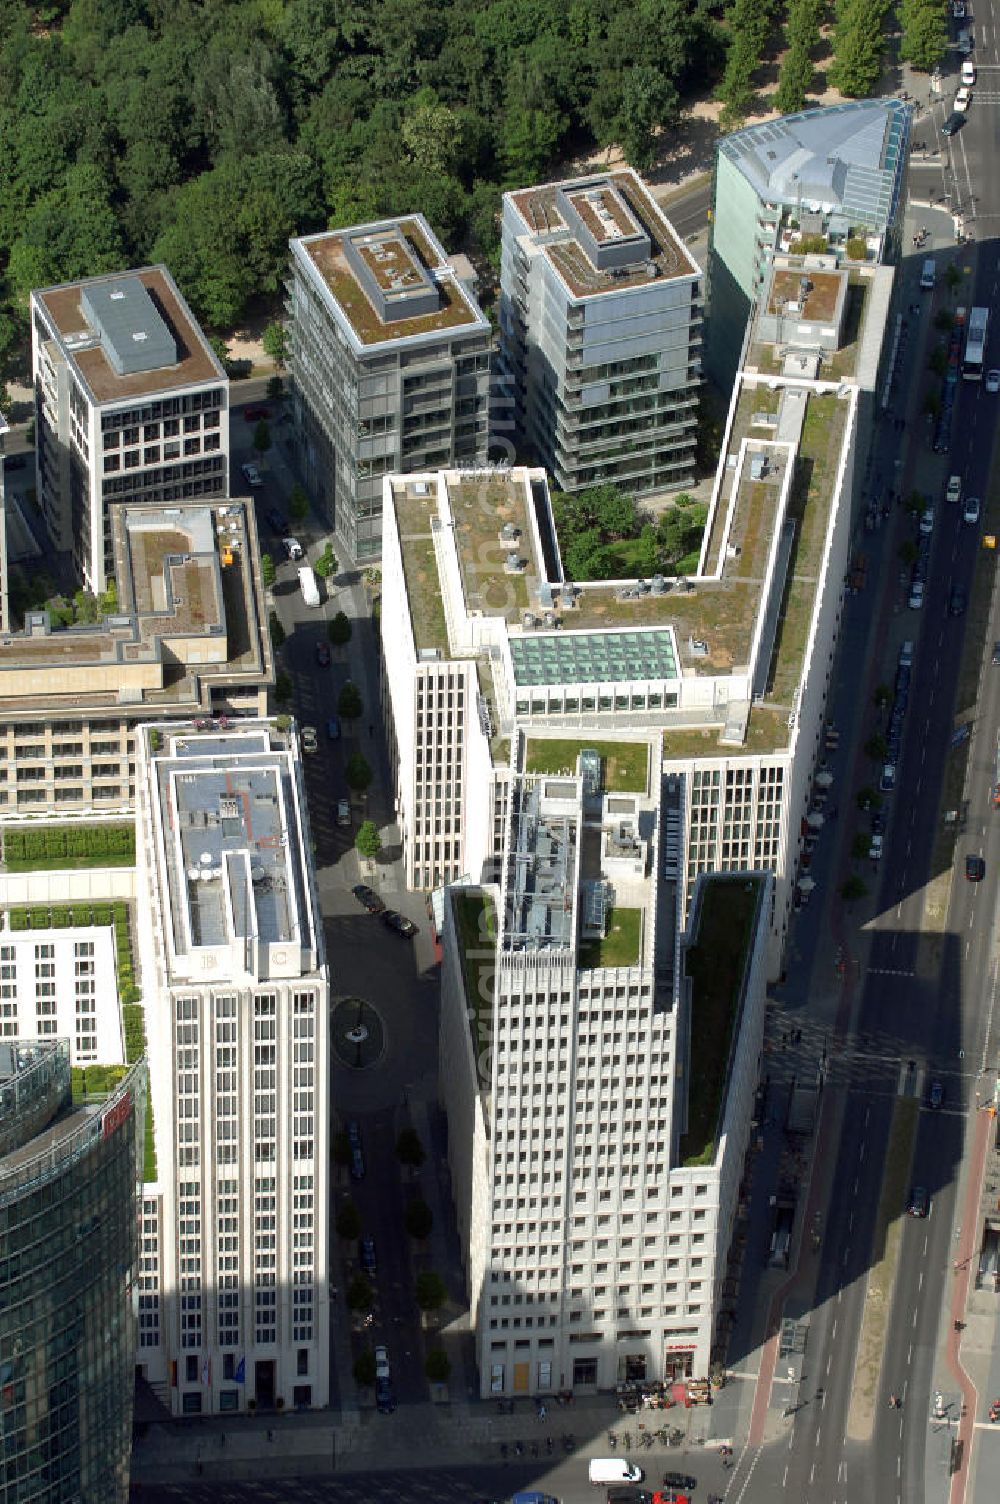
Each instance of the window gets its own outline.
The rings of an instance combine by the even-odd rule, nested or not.
[[[187,1382],[197,1382],[199,1377],[198,1368],[198,1354],[188,1353],[185,1359],[185,1375]]]
[[[297,1351],[297,1376],[303,1376],[308,1375],[309,1367],[309,1353],[307,1348],[299,1348]]]

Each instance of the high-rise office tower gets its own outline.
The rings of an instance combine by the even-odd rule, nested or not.
[[[91,591],[102,591],[113,570],[111,507],[122,502],[167,505],[196,498],[221,497],[228,495],[229,414],[228,377],[164,265],[32,291],[30,305],[37,450],[36,466],[38,499],[54,550],[71,554],[76,575]]]
[[[486,456],[491,333],[467,278],[460,278],[422,214],[292,239],[288,310],[291,375],[301,462],[306,486],[352,559],[362,563],[378,560],[381,548],[382,478],[391,472],[474,462]]]
[[[328,1155],[329,1091],[328,980],[296,733],[261,720],[230,728],[144,728],[139,752],[137,853],[140,888],[148,897],[138,912],[157,1177],[144,1186],[138,1361],[147,1380],[176,1414],[319,1407],[329,1403]]]
[[[701,337],[702,272],[635,172],[624,168],[602,174],[505,193],[503,200],[500,321],[502,368],[496,407],[496,427],[501,425],[500,397],[512,400],[516,432],[562,490],[572,492],[610,481],[636,496],[679,488],[693,480]]]
[[[74,1105],[67,1040],[0,1041],[0,1499],[45,1504],[127,1504],[134,1382],[135,1325],[133,1295],[137,1250],[137,1201],[145,1104],[145,1064],[135,1066],[102,1102]]]

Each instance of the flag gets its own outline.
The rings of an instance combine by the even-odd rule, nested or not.
[[[241,1357],[235,1371],[235,1381],[239,1384],[245,1384],[245,1357]]]
[[[202,1382],[204,1386],[210,1386],[211,1382],[211,1356],[205,1358],[202,1367]]]

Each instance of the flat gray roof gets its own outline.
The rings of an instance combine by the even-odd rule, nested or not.
[[[137,275],[125,275],[114,281],[85,285],[81,292],[81,307],[99,337],[107,359],[118,376],[132,375],[177,364],[177,343],[153,302],[148,290]]]
[[[305,922],[303,877],[298,858],[300,840],[285,748],[273,748],[267,729],[239,729],[231,733],[193,732],[190,738],[172,737],[170,754],[157,761],[166,848],[164,853],[172,901],[175,951],[182,953],[198,948],[257,938],[263,945],[282,942],[309,943],[300,931]]]

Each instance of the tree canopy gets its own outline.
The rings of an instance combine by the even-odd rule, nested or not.
[[[164,259],[201,318],[214,332],[236,326],[253,298],[280,290],[290,235],[421,208],[451,249],[497,255],[499,190],[533,182],[572,153],[619,143],[640,169],[656,156],[660,132],[675,121],[680,93],[707,80],[719,64],[720,28],[708,0],[532,0],[442,0],[432,7],[412,0],[126,0],[0,0],[0,120],[5,162],[0,181],[0,320],[15,309],[22,321],[30,287]],[[272,327],[267,352],[280,366],[284,345]]]

